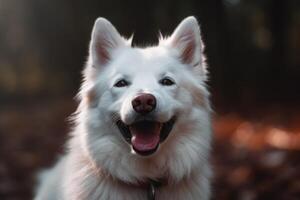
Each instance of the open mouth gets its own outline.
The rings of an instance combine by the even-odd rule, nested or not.
[[[175,116],[168,121],[164,123],[162,123],[155,121],[151,121],[147,120],[141,121],[136,122],[130,125],[125,124],[120,120],[116,123],[120,131],[124,138],[128,143],[132,145],[133,150],[138,154],[144,156],[150,155],[154,153],[158,148],[160,143],[164,141],[168,136],[173,127],[175,120]]]

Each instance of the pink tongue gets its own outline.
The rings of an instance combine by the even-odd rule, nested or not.
[[[161,126],[160,123],[150,122],[141,122],[137,124],[130,126],[130,130],[132,135],[131,142],[134,148],[139,151],[147,151],[152,150],[156,148],[160,140],[160,130]]]

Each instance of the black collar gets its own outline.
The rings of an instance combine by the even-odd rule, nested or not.
[[[149,185],[147,189],[147,196],[148,200],[155,200],[156,198],[156,191],[163,183],[163,182],[155,180],[149,179]]]
[[[162,186],[167,184],[167,180],[163,179],[156,179],[158,180],[151,179],[147,179],[147,181],[145,181],[139,182],[135,184],[129,183],[124,183],[130,185],[134,187],[138,187],[143,189],[146,190],[147,190],[147,199],[150,200],[155,200],[156,198],[157,190]]]

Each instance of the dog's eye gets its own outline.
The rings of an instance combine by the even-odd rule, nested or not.
[[[127,81],[123,79],[121,80],[120,80],[114,84],[114,87],[125,87],[129,85],[129,81],[128,83]]]
[[[171,79],[167,77],[165,78],[164,78],[160,80],[160,84],[166,86],[170,86],[175,84],[175,82]]]

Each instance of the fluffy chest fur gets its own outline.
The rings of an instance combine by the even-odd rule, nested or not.
[[[110,200],[148,200],[148,192],[147,186],[136,183],[127,183],[115,178],[100,168],[96,166],[83,156],[79,154],[74,154],[65,160],[62,166],[69,165],[68,163],[73,165],[65,173],[61,187],[64,188],[64,195],[68,197],[68,199],[80,200],[85,199],[97,200],[101,199]],[[195,168],[190,174],[189,176],[183,178],[177,182],[165,182],[156,189],[156,199],[171,199],[178,200],[206,199],[210,195],[209,180],[211,173],[208,165],[199,165],[199,168]],[[74,160],[78,161],[74,166]]]

